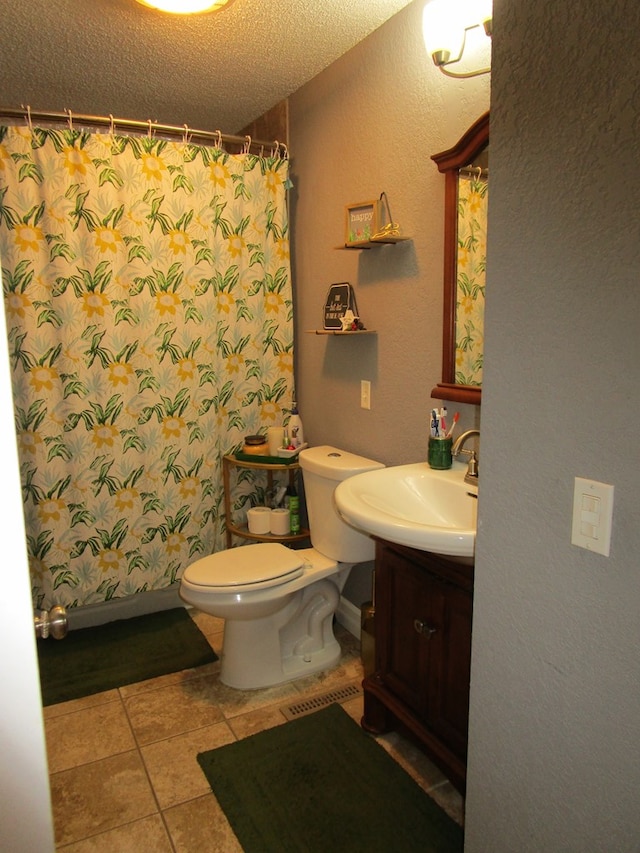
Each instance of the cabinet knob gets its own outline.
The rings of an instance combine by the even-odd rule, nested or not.
[[[427,636],[427,639],[430,639],[432,635],[436,632],[436,628],[429,625],[429,623],[423,620],[415,619],[413,624],[415,629],[417,633]]]

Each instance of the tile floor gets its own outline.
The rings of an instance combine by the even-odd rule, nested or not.
[[[218,681],[219,662],[45,708],[45,723],[57,850],[69,853],[130,853],[239,853],[241,849],[196,760],[197,753],[219,747],[270,727],[287,723],[281,708],[328,690],[360,684],[362,673],[358,640],[337,624],[336,632],[343,649],[342,661],[336,669],[285,685],[251,692],[232,690]],[[460,824],[463,818],[463,800],[446,778],[422,753],[394,732],[378,740]],[[221,647],[224,621],[193,611],[192,616],[219,655]],[[362,694],[342,702],[346,711],[359,722],[362,712]]]

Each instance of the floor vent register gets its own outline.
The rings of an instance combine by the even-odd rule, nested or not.
[[[311,697],[302,701],[281,708],[282,714],[290,721],[314,712],[328,705],[335,703],[339,703],[359,696],[362,691],[360,686],[356,684],[350,685]]]

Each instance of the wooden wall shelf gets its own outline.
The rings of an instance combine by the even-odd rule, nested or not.
[[[367,250],[378,247],[382,245],[391,245],[412,239],[408,237],[398,237],[390,236],[382,239],[358,242],[359,243],[346,243],[335,248],[339,250]]]
[[[339,330],[312,329],[305,331],[310,334],[357,337],[365,335],[377,335],[377,331],[373,330],[355,330],[345,331]]]

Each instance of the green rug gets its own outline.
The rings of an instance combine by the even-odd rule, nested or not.
[[[386,752],[350,718],[340,706],[334,704],[312,714],[214,750],[198,755],[198,761],[242,846],[245,853],[391,853],[460,853],[463,849],[463,832]]]
[[[217,659],[207,640],[183,607],[116,621],[96,627],[73,630],[62,640],[46,639],[37,641],[43,705],[45,706],[82,697],[173,672],[206,664]]]

